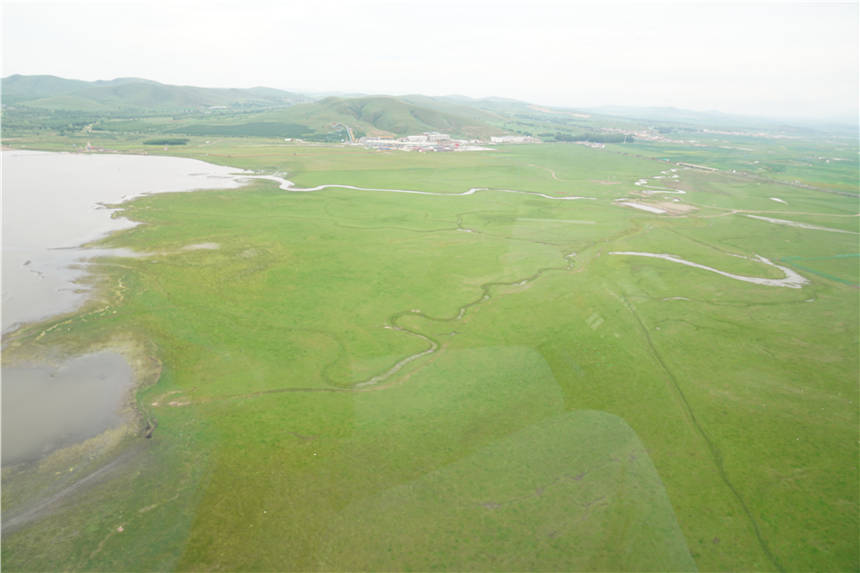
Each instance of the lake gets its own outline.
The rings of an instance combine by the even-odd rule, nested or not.
[[[12,150],[2,151],[2,329],[5,336],[22,325],[77,309],[87,298],[87,288],[79,282],[87,273],[87,258],[128,252],[84,248],[80,246],[111,232],[134,226],[133,222],[114,216],[117,211],[103,205],[119,203],[143,194],[208,189],[238,188],[246,183],[235,169],[184,158],[139,155],[83,154]],[[36,458],[59,447],[91,437],[123,423],[119,413],[132,386],[133,373],[121,353],[106,350],[80,357],[71,357],[62,364],[4,364],[2,370],[2,464]]]

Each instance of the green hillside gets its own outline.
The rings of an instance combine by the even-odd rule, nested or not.
[[[502,129],[494,128],[488,124],[496,118],[480,111],[460,106],[452,106],[428,97],[418,96],[409,96],[405,98],[398,98],[382,96],[357,98],[328,98],[318,103],[320,107],[330,113],[353,119],[360,125],[366,125],[368,134],[404,134],[435,130],[465,136],[485,136],[492,133],[503,133]]]
[[[401,136],[429,131],[440,131],[461,137],[480,138],[506,133],[501,116],[457,102],[423,96],[394,97],[390,96],[330,97],[315,101],[311,97],[270,88],[231,89],[168,85],[140,78],[120,78],[108,81],[87,82],[50,76],[31,76],[13,75],[1,80],[4,109],[4,130],[7,134],[34,128],[58,130],[61,134],[91,127],[98,131],[128,133],[176,133],[185,135],[291,137],[318,140],[339,141],[346,138],[346,125],[358,136]]]
[[[236,107],[269,107],[289,105],[308,99],[303,96],[271,88],[229,89],[169,85],[138,78],[119,78],[114,80],[90,82],[66,79],[53,76],[29,76],[13,75],[2,80],[3,104],[46,110],[80,111],[109,113],[114,112],[170,112],[196,110],[215,106]]]
[[[347,137],[344,125],[348,126],[356,136],[402,136],[430,131],[445,132],[457,137],[481,138],[506,132],[497,125],[498,119],[482,111],[437,101],[432,98],[413,96],[402,98],[387,96],[368,96],[354,98],[330,97],[319,101],[256,113],[230,117],[223,115],[206,119],[190,119],[173,128],[171,132],[195,135],[246,135],[295,137],[338,141]]]
[[[89,88],[92,83],[79,80],[66,79],[48,75],[37,75],[31,76],[13,75],[2,79],[2,100],[5,105],[14,104],[49,97],[64,95]]]
[[[108,81],[89,82],[49,76],[31,76],[13,75],[2,80],[2,95],[5,106],[12,107],[12,126],[16,117],[48,113],[65,115],[76,112],[87,115],[87,122],[103,115],[110,117],[148,116],[180,113],[185,115],[171,118],[181,123],[172,126],[171,132],[199,135],[275,136],[321,138],[339,138],[345,132],[343,126],[349,126],[357,135],[400,136],[428,131],[440,131],[463,137],[485,137],[506,132],[498,126],[504,119],[499,115],[449,100],[416,95],[404,97],[381,96],[329,97],[314,102],[306,96],[269,88],[231,89],[168,85],[139,78],[120,78]],[[135,131],[149,131],[146,125],[139,125]],[[111,125],[103,126],[111,132]]]

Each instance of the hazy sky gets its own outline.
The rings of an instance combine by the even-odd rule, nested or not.
[[[617,105],[671,106],[751,114],[814,117],[856,117],[858,108],[858,2],[712,2],[439,0],[163,1],[40,1],[2,0],[3,74],[48,74],[90,80],[134,75],[167,83],[230,87],[267,86],[293,90],[438,95],[455,93],[478,97],[494,95],[574,107]]]

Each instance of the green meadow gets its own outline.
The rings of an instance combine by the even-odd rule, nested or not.
[[[858,211],[856,162],[835,172],[795,166],[785,172],[809,185],[732,174],[731,159],[636,145],[597,149],[565,144],[502,146],[491,152],[449,153],[376,152],[350,147],[287,144],[273,139],[190,139],[189,144],[164,150],[128,138],[110,141],[113,150],[175,154],[286,177],[300,187],[334,184],[437,193],[432,195],[331,188],[307,193],[283,191],[272,181],[256,180],[237,190],[149,195],[122,205],[122,215],[142,224],[98,243],[137,250],[139,257],[100,259],[97,297],[79,312],[26,327],[7,339],[3,360],[121,344],[144,373],[134,399],[136,418],[125,436],[101,437],[28,466],[4,468],[3,516],[21,523],[3,535],[2,564],[8,571],[227,570],[414,570],[848,571],[860,568],[858,509]],[[753,258],[757,254],[808,279],[801,289],[755,284],[674,262],[614,252],[664,253],[735,275],[781,280],[784,271]],[[676,168],[678,178],[657,180],[686,194],[644,196],[634,182]],[[659,215],[614,204],[620,197],[652,204],[679,199],[689,212]],[[750,214],[838,229],[843,233],[773,224]],[[76,139],[29,141],[30,146],[62,148]],[[721,167],[718,173],[678,166],[677,161]],[[69,486],[89,474],[97,476],[69,493]],[[208,242],[218,248],[185,249]]]

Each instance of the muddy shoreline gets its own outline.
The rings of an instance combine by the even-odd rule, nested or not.
[[[55,335],[77,320],[109,312],[122,299],[122,290],[88,261],[93,258],[137,256],[131,251],[87,248],[88,244],[137,225],[132,221],[115,217],[116,205],[144,194],[244,187],[246,183],[235,169],[190,159],[154,156],[76,154],[4,149],[3,302],[4,320],[2,340],[3,430],[2,480],[3,484],[3,536],[68,505],[76,496],[124,470],[145,448],[157,423],[139,401],[138,391],[159,381],[162,367],[153,344],[130,332],[64,337]],[[88,166],[88,176],[73,176],[81,164]],[[78,197],[76,185],[92,186]],[[10,155],[18,162],[14,174],[10,168]],[[213,248],[207,244],[193,248]]]

